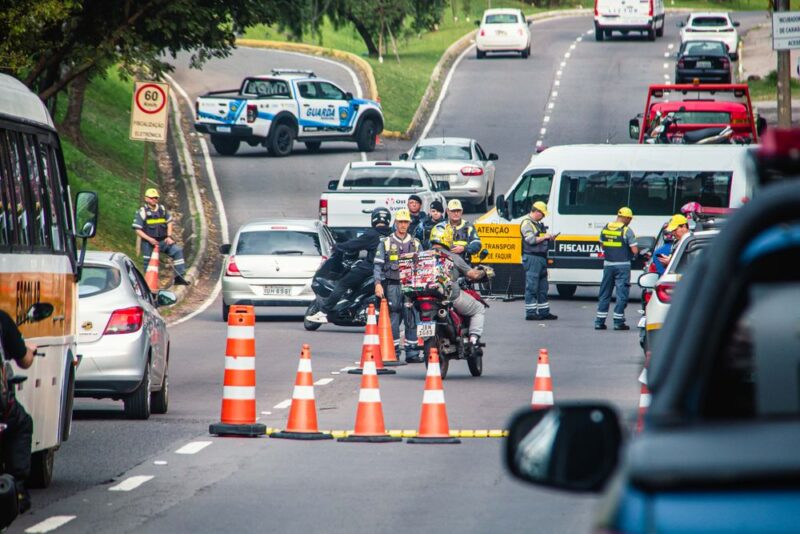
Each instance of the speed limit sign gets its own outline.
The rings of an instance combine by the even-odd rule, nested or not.
[[[136,82],[134,88],[131,117],[130,138],[134,140],[161,142],[166,141],[166,133],[168,117],[168,96],[169,88],[168,84],[153,82]]]

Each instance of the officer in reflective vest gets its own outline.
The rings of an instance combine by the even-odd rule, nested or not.
[[[547,228],[541,220],[547,215],[547,205],[541,201],[536,201],[531,207],[531,212],[522,219],[520,227],[522,239],[522,261],[525,272],[525,320],[554,320],[559,317],[550,313],[548,298],[548,289],[547,252],[553,236],[547,232]]]
[[[374,261],[375,295],[379,298],[388,298],[392,331],[395,343],[395,350],[399,352],[399,323],[402,316],[405,328],[405,360],[410,363],[420,363],[424,361],[420,356],[417,344],[416,322],[413,310],[405,305],[405,301],[400,283],[399,258],[402,254],[422,251],[420,241],[408,234],[408,230],[412,219],[409,210],[403,209],[396,212],[394,225],[395,230],[392,234],[382,239],[378,246]]]
[[[605,330],[609,307],[614,288],[616,288],[616,303],[613,316],[614,330],[630,330],[629,326],[625,322],[624,312],[628,301],[630,284],[631,262],[638,253],[638,248],[635,235],[629,226],[633,216],[632,210],[627,207],[623,207],[618,210],[616,221],[606,224],[599,235],[604,255],[604,268],[599,293],[599,299],[595,324],[595,330]]]
[[[171,215],[162,204],[159,204],[159,192],[153,188],[149,188],[145,193],[145,204],[136,212],[132,226],[138,236],[142,239],[143,271],[146,271],[151,256],[155,246],[158,245],[161,253],[165,253],[172,258],[176,275],[173,282],[177,285],[189,285],[184,277],[185,273],[185,264],[182,249],[175,241],[173,237],[173,220]]]
[[[453,230],[453,245],[450,251],[460,256],[469,264],[471,256],[478,253],[481,249],[481,242],[477,233],[472,224],[462,219],[463,211],[463,207],[461,203],[458,199],[453,199],[448,202],[448,220]]]

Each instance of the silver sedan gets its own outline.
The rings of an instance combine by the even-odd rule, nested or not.
[[[497,154],[491,153],[487,154],[475,139],[451,137],[422,138],[408,153],[400,155],[400,159],[417,161],[421,163],[436,182],[448,182],[450,187],[447,198],[457,198],[472,204],[479,212],[486,212],[494,204],[495,190],[495,162],[498,158]]]
[[[88,252],[82,270],[79,286],[78,319],[78,353],[81,357],[76,376],[75,397],[123,399],[125,416],[134,419],[148,419],[151,413],[166,414],[168,407],[168,370],[170,342],[165,322],[157,310],[158,306],[174,304],[176,300],[174,293],[162,290],[153,295],[133,261],[122,253],[108,252]]]

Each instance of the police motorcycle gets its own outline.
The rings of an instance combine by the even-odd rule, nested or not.
[[[0,529],[5,529],[16,519],[20,512],[20,500],[15,477],[5,472],[4,465],[0,475]],[[0,346],[0,356],[2,360],[0,370],[0,414],[6,413],[14,396],[15,388],[28,379],[23,375],[15,375],[9,359],[6,358],[2,346]],[[53,305],[48,303],[36,303],[31,305],[24,317],[16,322],[17,326],[27,323],[39,322],[51,316],[54,310]],[[8,426],[0,416],[0,458],[4,458],[2,447],[4,446],[3,435]]]
[[[471,375],[476,377],[481,376],[483,371],[482,360],[483,353],[482,348],[486,346],[483,342],[478,342],[478,350],[474,355],[469,333],[469,317],[464,317],[457,312],[450,301],[440,292],[418,292],[410,295],[411,304],[418,312],[417,336],[424,341],[425,365],[429,365],[427,356],[431,348],[438,348],[441,375],[443,379],[447,376],[450,360],[466,360]],[[479,253],[479,259],[472,267],[484,273],[479,281],[468,281],[464,276],[451,283],[458,283],[460,288],[487,308],[488,304],[480,295],[479,290],[495,276],[492,267],[479,264],[490,254],[486,248]]]

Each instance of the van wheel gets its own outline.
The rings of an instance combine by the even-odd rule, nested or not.
[[[648,29],[646,33],[647,39],[650,41],[655,41],[656,37],[656,34],[654,29]]]
[[[211,142],[215,149],[220,155],[231,156],[237,152],[240,144],[240,140],[233,138],[217,136],[211,135]]]
[[[577,285],[569,284],[556,284],[556,286],[559,296],[563,298],[570,298],[574,296],[577,289]]]
[[[357,143],[359,151],[366,152],[373,152],[375,148],[377,131],[377,127],[375,121],[371,119],[365,119],[360,126],[356,136]]]
[[[319,141],[308,141],[304,143],[306,147],[309,152],[315,152],[319,151],[321,146],[321,142]]]
[[[488,204],[489,204],[493,206],[495,205],[495,185],[493,182],[492,186],[490,194],[489,192],[488,200]]]
[[[596,25],[595,27],[595,37],[596,41],[603,41],[604,39],[604,31],[598,27]]]
[[[55,449],[51,448],[31,454],[31,467],[30,476],[28,480],[30,488],[47,488],[51,484],[54,467],[54,463]]]
[[[610,30],[604,30],[604,36],[606,40],[610,40],[612,36],[612,31]]]
[[[661,27],[656,29],[656,36],[659,37],[663,37],[664,35],[664,31],[665,25],[663,21]]]
[[[75,387],[74,382],[74,367],[70,359],[68,363],[69,368],[67,374],[67,383],[66,400],[64,408],[61,435],[61,441],[67,441],[71,432],[72,414],[74,402],[74,391]]]
[[[270,155],[274,157],[285,157],[291,154],[293,148],[294,138],[294,133],[292,128],[286,123],[281,123],[276,125],[267,141],[267,148]]]
[[[475,204],[475,208],[478,213],[486,213],[489,209],[489,195],[487,191],[487,194],[479,203]]]
[[[150,393],[151,384],[150,363],[148,358],[141,383],[135,391],[123,400],[124,404],[124,412],[127,419],[134,419],[147,420],[151,414]]]

